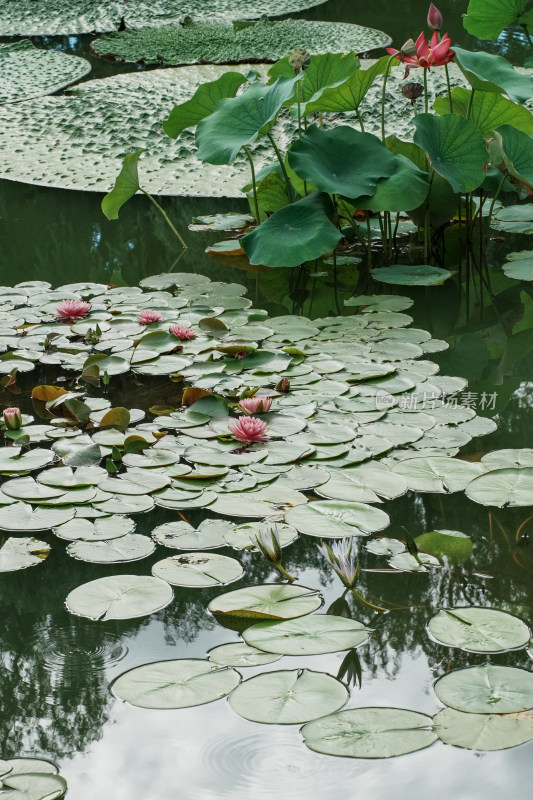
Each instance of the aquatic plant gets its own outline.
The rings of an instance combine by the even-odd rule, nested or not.
[[[253,416],[243,416],[234,422],[229,424],[228,428],[236,439],[246,444],[250,444],[258,442],[266,442],[269,438],[267,423]]]
[[[239,408],[247,415],[259,413],[265,413],[269,411],[272,403],[272,398],[259,396],[253,396],[255,397],[250,397],[239,400]]]
[[[90,303],[80,300],[74,300],[68,299],[60,302],[56,309],[56,318],[58,321],[71,323],[86,317],[91,308]]]
[[[173,324],[169,326],[169,333],[176,337],[180,340],[190,340],[196,338],[196,334],[192,328],[179,324]]]

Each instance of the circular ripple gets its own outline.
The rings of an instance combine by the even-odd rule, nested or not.
[[[93,625],[80,623],[76,625],[56,624],[50,623],[48,627],[41,629],[33,638],[33,650],[46,671],[54,674],[61,673],[65,680],[69,677],[78,678],[83,673],[101,672],[112,667],[123,659],[128,651],[126,645],[109,633],[98,629]]]

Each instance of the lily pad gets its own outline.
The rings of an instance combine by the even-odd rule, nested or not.
[[[9,537],[0,550],[0,572],[9,572],[23,569],[40,564],[49,555],[50,547],[47,543],[33,538],[21,538]]]
[[[509,614],[495,609],[474,607],[467,606],[440,610],[429,622],[427,628],[431,637],[441,644],[459,648],[467,652],[482,653],[498,653],[521,648],[527,645],[531,637],[531,631],[523,621]]]
[[[342,538],[346,536],[364,536],[377,531],[382,530],[388,526],[390,519],[385,512],[363,503],[337,500],[312,501],[304,506],[296,506],[288,510],[285,515],[285,521],[302,533],[320,538]]]
[[[421,713],[402,709],[381,707],[377,708],[362,708],[350,709],[330,715],[306,724],[301,731],[305,744],[312,750],[325,754],[356,758],[387,758],[414,752],[429,746],[438,738],[433,730],[431,718]]]
[[[424,553],[418,553],[418,558],[408,552],[403,552],[395,554],[390,558],[388,563],[395,569],[407,572],[427,572],[427,566],[440,567],[441,563],[438,558],[430,554]]]
[[[238,715],[252,721],[273,724],[295,724],[309,721],[339,710],[345,703],[348,698],[348,691],[340,681],[330,675],[305,669],[281,670],[257,675],[241,683],[229,696],[229,705]]]
[[[215,701],[227,695],[240,683],[241,675],[230,667],[221,667],[207,660],[201,659],[180,659],[152,663],[137,667],[122,674],[111,684],[111,690],[114,696],[135,706],[153,709],[166,709],[192,707]]]
[[[495,229],[510,233],[515,233],[528,234],[533,233],[533,206],[529,204],[502,207],[497,210],[492,217],[491,222],[491,227]]]
[[[422,550],[440,558],[444,557],[452,563],[461,563],[467,560],[471,555],[473,548],[472,540],[464,533],[457,531],[441,529],[441,530],[430,531],[415,537],[415,543]]]
[[[258,550],[256,538],[261,534],[268,533],[273,529],[274,525],[267,522],[252,522],[236,526],[232,526],[229,531],[224,534],[224,538],[225,544],[236,549],[243,550]],[[278,523],[276,529],[279,539],[280,548],[286,547],[298,538],[298,531],[293,527],[289,525]]]
[[[508,506],[528,506],[532,505],[533,479],[533,467],[525,467],[521,468],[512,468],[494,469],[483,475],[479,475],[466,486],[465,492],[468,497],[478,503],[485,505],[501,507]]]
[[[2,509],[2,513],[0,516],[0,529],[11,531],[24,531],[26,532],[47,530],[67,522],[75,516],[75,509],[70,506],[55,508],[40,507],[32,508],[32,506],[23,502],[16,502]]]
[[[492,751],[501,750],[517,746],[533,739],[533,714],[529,711],[510,714],[480,714],[466,713],[449,708],[445,708],[435,715],[433,719],[434,728],[438,736],[444,743],[471,750],[484,751]]]
[[[208,550],[226,546],[225,535],[233,527],[230,521],[216,519],[205,519],[196,530],[189,524],[183,521],[171,522],[158,526],[152,531],[152,535],[156,542],[166,547],[184,550]]]
[[[380,497],[391,499],[401,496],[407,491],[407,483],[403,477],[386,469],[369,466],[347,468],[332,472],[329,481],[320,485],[316,491],[320,496],[337,499],[369,503],[380,502]]]
[[[152,568],[152,574],[166,581],[171,585],[176,586],[200,588],[210,586],[219,586],[226,585],[240,579],[244,573],[243,567],[236,559],[217,554],[195,552],[176,555],[157,562]]]
[[[116,515],[105,515],[92,522],[88,519],[80,519],[78,516],[63,524],[54,527],[53,532],[60,538],[69,541],[76,541],[81,540],[87,542],[95,542],[111,540],[123,537],[134,532],[135,526],[135,522],[126,516]]]
[[[145,558],[155,551],[155,544],[152,539],[144,535],[131,533],[111,540],[90,541],[82,540],[74,542],[67,547],[67,553],[75,559],[92,563],[122,563],[140,560]]]
[[[208,651],[209,660],[220,666],[243,667],[260,666],[280,660],[281,656],[276,654],[265,653],[243,642],[235,642],[216,646]]]
[[[159,611],[170,603],[174,595],[169,584],[159,578],[133,575],[120,575],[101,578],[86,583],[71,591],[65,601],[68,612],[94,620],[129,619],[145,616]]]
[[[263,651],[292,656],[305,655],[316,655],[341,651],[360,646],[368,640],[369,630],[364,624],[356,620],[327,614],[316,614],[298,619],[281,622],[260,622],[244,630],[243,637],[246,643]]]
[[[457,710],[477,714],[493,714],[497,712],[503,714],[522,712],[533,708],[533,673],[518,668],[488,664],[483,666],[471,667],[453,671],[438,679],[434,686],[435,693],[442,703]]]
[[[411,458],[394,465],[393,470],[406,479],[409,489],[413,491],[444,493],[450,493],[464,490],[467,485],[483,471],[483,467],[477,463],[463,461],[459,459],[442,456],[425,458]]]
[[[414,265],[410,266],[397,264],[390,267],[382,267],[370,270],[375,281],[394,285],[421,286],[439,285],[451,277],[451,272],[445,269],[439,267],[423,265]]]
[[[236,590],[216,597],[209,603],[208,608],[214,615],[254,619],[275,620],[292,619],[310,614],[318,609],[322,604],[322,598],[317,590],[294,584],[265,584]]]
[[[55,774],[39,773],[31,773],[21,773],[9,774],[3,777],[0,784],[2,794],[6,800],[58,800],[63,797],[67,789],[67,782],[63,777]]]

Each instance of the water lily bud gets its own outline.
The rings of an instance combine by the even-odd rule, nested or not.
[[[435,5],[431,2],[429,9],[427,18],[428,26],[434,30],[438,31],[442,28],[443,24],[443,18],[442,14]]]
[[[275,385],[275,389],[277,392],[281,392],[286,393],[290,391],[290,382],[287,378],[283,378]]]
[[[422,84],[414,82],[406,83],[402,88],[402,92],[405,97],[410,100],[413,101],[422,95],[424,91],[424,88]]]
[[[400,52],[404,55],[416,55],[417,51],[416,45],[413,39],[411,38],[404,43],[400,49]]]
[[[297,75],[300,71],[300,70],[304,69],[309,65],[310,61],[310,57],[309,53],[305,50],[300,48],[295,48],[292,52],[289,58],[289,64],[294,70]]]
[[[4,409],[3,414],[3,420],[6,430],[19,430],[22,426],[22,416],[19,408],[15,407]]]

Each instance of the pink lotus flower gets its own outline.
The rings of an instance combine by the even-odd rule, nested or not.
[[[139,313],[137,317],[138,322],[145,325],[160,321],[163,319],[161,312],[154,310],[146,309]]]
[[[22,426],[22,416],[19,407],[11,407],[3,410],[3,421],[4,425],[7,430],[19,430]]]
[[[439,43],[439,37],[437,31],[434,32],[429,43],[427,42],[423,32],[419,36],[415,45],[417,53],[412,55],[406,52],[405,44],[400,51],[392,48],[387,48],[387,52],[391,55],[397,58],[399,62],[407,64],[404,79],[408,77],[410,69],[420,67],[427,69],[433,66],[442,66],[450,62],[455,57],[455,52],[450,49],[451,40],[447,33],[442,38]]]
[[[247,415],[258,413],[264,413],[269,411],[272,403],[272,399],[268,397],[251,397],[240,400],[238,404],[241,410]]]
[[[83,318],[87,315],[91,307],[90,303],[80,300],[72,300],[68,299],[60,302],[56,308],[56,320],[63,322],[74,322]]]
[[[234,437],[238,440],[246,444],[251,444],[257,442],[265,442],[269,440],[267,424],[263,421],[251,416],[246,417],[242,417],[228,426]]]
[[[442,28],[443,22],[443,18],[442,14],[436,6],[431,2],[428,12],[427,18],[428,26],[434,30],[438,31]]]
[[[175,336],[181,340],[190,340],[196,338],[196,333],[189,327],[183,325],[177,324],[173,324],[169,326],[169,333]]]

